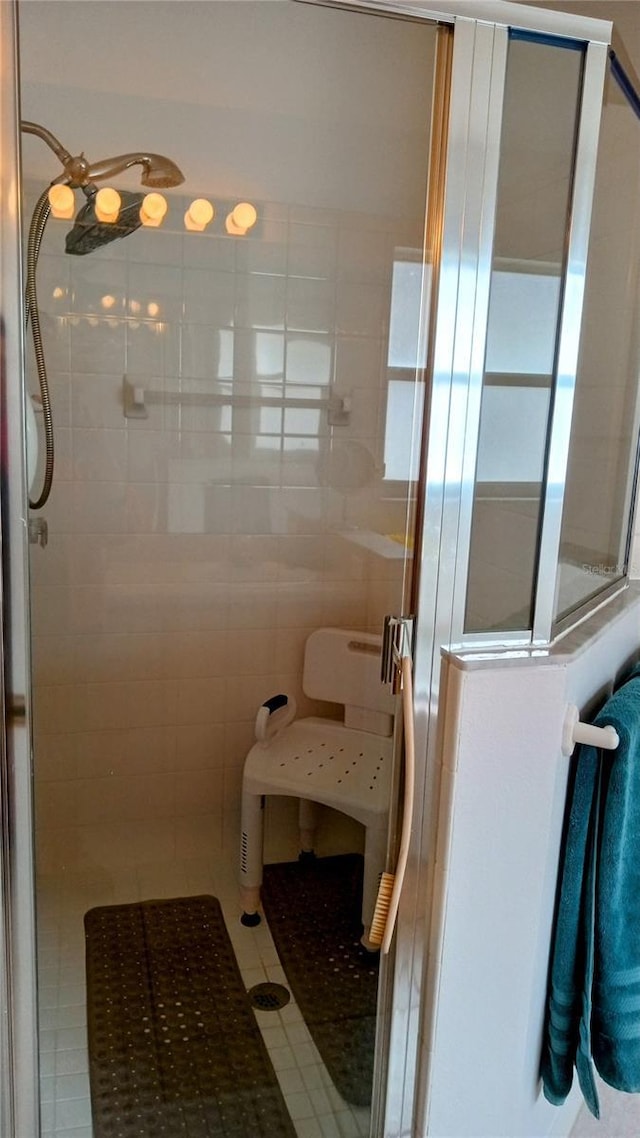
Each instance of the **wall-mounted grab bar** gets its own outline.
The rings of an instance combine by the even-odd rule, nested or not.
[[[607,750],[615,750],[619,744],[619,737],[613,726],[597,727],[580,721],[578,708],[574,705],[568,705],[563,728],[562,745],[562,753],[569,758],[572,754],[576,744],[584,744]]]
[[[351,408],[351,397],[347,395],[331,395],[324,398],[313,399],[279,396],[260,396],[214,393],[192,393],[173,391],[158,391],[146,388],[141,384],[134,383],[125,376],[123,380],[123,410],[126,418],[148,418],[147,405],[154,404],[189,406],[226,406],[248,408],[269,407],[326,410],[329,425],[345,425],[349,423]]]

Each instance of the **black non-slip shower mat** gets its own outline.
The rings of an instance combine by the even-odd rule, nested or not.
[[[266,1049],[255,1020],[217,900],[207,895],[91,909],[85,916],[89,1064],[94,1138],[295,1138],[295,1132]]]
[[[336,1088],[346,1101],[356,1106],[366,1106],[371,1102],[378,972],[378,956],[365,951],[360,944],[363,861],[361,855],[349,854],[265,866],[262,894],[263,907],[287,980],[321,1056]]]

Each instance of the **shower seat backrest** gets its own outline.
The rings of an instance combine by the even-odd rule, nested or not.
[[[380,680],[381,637],[374,634],[345,629],[322,628],[313,632],[306,641],[302,684],[305,694],[310,698],[345,705],[344,722],[347,727],[384,736],[392,735],[395,698]]]

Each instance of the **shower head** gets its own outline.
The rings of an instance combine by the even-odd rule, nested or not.
[[[167,188],[179,185],[185,180],[182,173],[172,160],[162,155],[150,153],[132,153],[106,159],[88,165],[87,176],[88,181],[96,181],[110,178],[135,165],[140,165],[142,169],[141,180],[142,185],[154,188]]]
[[[94,201],[95,191],[89,195],[88,201],[77,214],[73,227],[66,236],[65,248],[67,253],[74,255],[85,255],[118,238],[124,237],[131,233],[141,225],[140,208],[143,198],[143,194],[120,191],[121,205],[117,221],[113,223],[100,222],[96,217]]]
[[[184,181],[184,176],[175,163],[165,156],[146,152],[133,152],[90,163],[82,152],[79,156],[72,156],[48,129],[35,122],[23,120],[20,126],[23,132],[33,134],[41,138],[57,156],[63,167],[66,177],[59,179],[74,187],[85,187],[96,181],[112,177],[135,165],[140,165],[143,169],[141,180],[143,185],[155,188],[167,188],[179,185]]]
[[[83,255],[119,237],[127,236],[141,225],[139,213],[143,195],[121,191],[122,206],[116,223],[104,223],[97,220],[93,203],[97,189],[94,182],[113,177],[136,164],[142,167],[141,180],[142,186],[159,189],[180,185],[184,180],[183,174],[174,162],[165,156],[153,153],[133,152],[90,163],[83,153],[73,157],[49,130],[37,123],[23,120],[20,126],[23,132],[33,134],[42,139],[56,155],[63,167],[65,173],[55,180],[53,184],[66,184],[73,188],[81,188],[89,200],[77,215],[74,225],[66,239],[66,251],[72,254]]]

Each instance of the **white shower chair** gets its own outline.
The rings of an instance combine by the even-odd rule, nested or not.
[[[266,794],[298,797],[301,854],[313,854],[317,804],[328,805],[361,822],[365,828],[364,875],[362,913],[363,941],[366,945],[386,852],[392,761],[394,698],[380,680],[381,637],[367,633],[337,629],[319,629],[310,635],[305,645],[303,689],[308,697],[344,705],[343,722],[317,716],[294,720],[295,705],[285,697],[275,697],[260,708],[256,724],[257,741],[248,753],[244,767],[242,795],[240,880],[243,924],[257,925],[263,869],[264,803]]]

